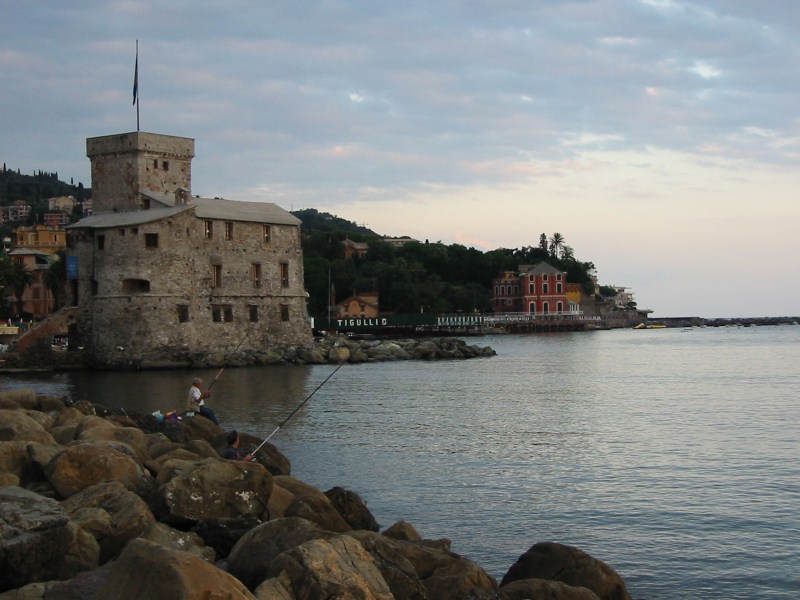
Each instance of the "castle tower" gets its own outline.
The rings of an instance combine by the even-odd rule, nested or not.
[[[191,190],[191,161],[194,156],[194,139],[142,132],[130,132],[87,139],[87,155],[91,162],[92,191],[94,212],[139,210],[147,207],[142,204],[141,193],[174,194],[179,189]]]

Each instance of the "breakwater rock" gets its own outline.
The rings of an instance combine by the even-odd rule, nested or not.
[[[408,360],[464,359],[495,356],[496,352],[490,347],[467,344],[463,339],[448,337],[398,339],[355,339],[342,336],[329,336],[315,340],[309,347],[277,345],[245,351],[233,355],[222,352],[207,354],[186,353],[186,355],[166,357],[161,360],[147,362],[127,361],[123,358],[112,368],[119,369],[217,368],[223,366],[240,367],[262,365],[293,364],[321,364],[347,362],[356,363]],[[68,370],[92,367],[85,362],[81,351],[56,352],[48,346],[38,346],[26,353],[8,352],[0,353],[0,369],[39,369]]]
[[[400,520],[382,531],[359,494],[338,486],[323,492],[291,476],[291,461],[268,443],[255,453],[255,462],[222,459],[226,431],[200,416],[158,422],[152,415],[117,414],[85,401],[69,406],[57,398],[36,395],[30,390],[0,391],[0,600],[228,599],[295,600],[322,598],[373,600],[515,600],[543,598],[558,600],[629,600],[624,581],[611,567],[576,548],[552,542],[536,543],[510,567],[499,584],[476,563],[451,551],[449,539],[424,539],[410,523]],[[254,451],[262,440],[240,433],[243,452]]]

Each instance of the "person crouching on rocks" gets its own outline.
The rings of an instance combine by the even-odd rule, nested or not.
[[[222,454],[223,458],[234,460],[238,460],[250,462],[255,458],[251,455],[242,456],[239,449],[240,441],[238,432],[236,430],[232,430],[226,435],[227,446],[223,449]]]
[[[219,422],[213,410],[205,405],[205,399],[212,394],[209,390],[202,392],[199,387],[202,383],[202,379],[198,377],[193,379],[193,382],[188,394],[187,403],[187,411],[193,411],[197,410],[201,415],[209,419],[219,426]]]

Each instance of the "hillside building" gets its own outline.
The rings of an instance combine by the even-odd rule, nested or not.
[[[222,364],[235,351],[237,360],[282,345],[311,346],[311,332],[307,315],[299,219],[274,204],[191,196],[191,161],[194,155],[194,139],[150,133],[135,132],[87,139],[87,150],[92,172],[93,213],[69,227],[68,273],[71,296],[79,311],[73,342],[83,346],[90,362],[101,365],[162,365],[172,363]]]

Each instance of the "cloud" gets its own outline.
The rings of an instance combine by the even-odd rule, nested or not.
[[[368,225],[386,234],[504,246],[535,243],[542,231],[562,231],[577,253],[623,279],[651,286],[661,279],[639,271],[668,272],[662,261],[691,265],[692,248],[668,247],[679,231],[702,225],[704,236],[734,256],[738,251],[726,233],[749,222],[782,234],[798,220],[786,207],[786,186],[793,186],[800,138],[796,77],[790,67],[798,56],[800,12],[785,0],[759,4],[741,0],[674,0],[468,3],[274,2],[185,0],[169,3],[88,0],[34,11],[18,2],[5,7],[0,32],[2,153],[5,162],[24,170],[47,169],[89,184],[85,137],[134,130],[137,118],[130,102],[135,41],[140,40],[141,129],[196,138],[193,185],[198,193],[279,202],[286,207],[316,207]],[[765,265],[782,260],[758,247],[750,252]],[[797,284],[781,282],[781,298],[798,297]],[[800,250],[792,240],[779,240],[783,251]],[[630,244],[608,243],[609,238],[633,240]]]

